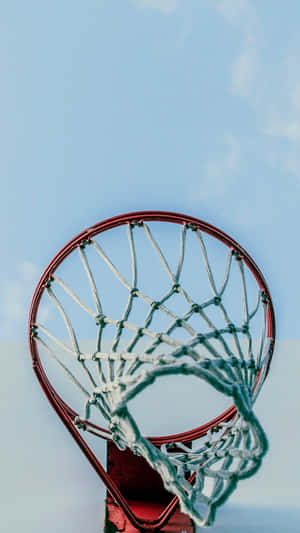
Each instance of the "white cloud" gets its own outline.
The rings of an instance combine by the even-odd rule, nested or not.
[[[251,9],[251,5],[248,0],[216,0],[215,6],[217,10],[224,18],[226,20],[232,24],[240,24],[243,19],[244,15],[248,16]]]
[[[300,77],[299,73],[300,65],[298,57],[297,58],[292,50],[290,55],[286,56],[284,60],[279,62],[275,70],[271,73],[272,77],[268,83],[270,89],[266,95],[265,110],[265,125],[262,129],[263,133],[269,138],[278,138],[276,159],[273,157],[271,164],[286,176],[291,176],[296,178],[293,183],[299,186],[300,178],[300,159],[299,155],[300,141]],[[274,92],[273,87],[279,88]]]
[[[231,85],[231,89],[233,93],[243,96],[247,95],[251,89],[254,81],[256,77],[258,70],[258,59],[256,50],[255,46],[246,44],[239,55],[234,62],[232,66]]]
[[[275,83],[281,83],[279,93],[275,92],[270,93],[270,99],[268,112],[266,120],[266,126],[264,129],[264,133],[270,136],[285,139],[291,142],[290,148],[299,148],[300,138],[300,90],[299,61],[290,56],[278,66]]]
[[[162,12],[162,13],[169,14],[173,12],[178,8],[179,4],[179,0],[135,0],[135,3],[137,7],[143,9],[147,8],[156,9]]]
[[[293,142],[300,142],[300,119],[289,120],[285,119],[280,119],[276,117],[272,117],[269,121],[268,125],[265,130],[265,133],[272,136],[275,136],[287,139]]]
[[[271,162],[269,157],[269,164],[274,167],[277,168],[286,175],[293,175],[300,183],[300,158],[299,154],[300,142],[300,114],[299,114],[293,118],[289,117],[288,111],[286,114],[282,113],[282,118],[275,114],[269,116],[267,127],[263,130],[266,135],[287,141],[282,147],[280,151],[275,154],[271,160]]]
[[[226,148],[223,157],[218,160],[211,160],[206,163],[203,168],[203,173],[200,179],[200,193],[201,197],[210,197],[219,196],[225,193],[232,185],[235,182],[236,176],[240,166],[240,145],[237,139],[231,134],[225,134],[225,142]]]
[[[239,30],[241,34],[241,47],[239,52],[231,67],[231,91],[236,94],[242,97],[248,97],[252,89],[259,70],[258,37],[258,28],[259,24],[255,9],[251,3],[247,0],[216,0],[215,5],[216,10],[220,13],[225,20],[227,22]]]

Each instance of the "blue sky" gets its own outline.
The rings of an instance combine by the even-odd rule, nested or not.
[[[273,4],[265,0],[101,0],[50,2],[12,0],[0,3],[0,62],[1,66],[0,107],[0,169],[2,181],[2,274],[0,284],[0,338],[26,340],[26,321],[31,295],[41,272],[55,253],[75,234],[106,217],[134,210],[154,209],[178,211],[196,216],[220,227],[241,243],[252,255],[263,271],[274,299],[279,339],[299,339],[299,278],[300,122],[300,4],[295,0]],[[63,440],[64,432],[53,423],[52,433]],[[28,520],[28,533],[41,530]],[[34,458],[26,456],[26,464],[33,464]],[[278,464],[279,452],[269,472]],[[25,386],[31,386],[29,371]],[[276,398],[275,386],[269,398]],[[275,419],[268,431],[275,431]],[[79,475],[85,476],[85,464]],[[40,486],[37,472],[37,493]]]
[[[281,3],[272,11],[269,2],[221,1],[90,1],[85,4],[67,1],[63,2],[10,2],[1,8],[0,57],[2,73],[1,94],[1,167],[3,198],[1,211],[5,257],[2,273],[1,337],[23,336],[25,318],[32,290],[40,272],[59,247],[84,228],[106,217],[131,210],[156,208],[190,213],[222,227],[248,249],[265,273],[277,306],[279,336],[297,337],[299,288],[297,266],[298,208],[300,189],[300,86],[298,18],[300,8],[297,2],[290,1],[288,9]]]

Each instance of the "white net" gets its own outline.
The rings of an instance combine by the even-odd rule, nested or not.
[[[255,299],[250,302],[248,286],[254,279],[237,252],[227,248],[223,279],[218,281],[208,254],[205,237],[199,229],[185,225],[180,228],[180,251],[176,266],[172,270],[148,223],[127,223],[127,237],[131,260],[131,278],[130,282],[114,264],[96,239],[92,239],[78,248],[81,265],[88,281],[92,298],[91,305],[84,302],[67,282],[54,273],[48,281],[45,292],[62,318],[69,337],[66,342],[63,329],[56,332],[46,324],[38,321],[34,329],[36,341],[69,380],[84,397],[84,405],[76,422],[79,430],[84,428],[98,411],[111,432],[111,437],[121,449],[128,447],[136,454],[143,456],[161,476],[167,490],[178,496],[182,510],[202,527],[213,523],[216,508],[227,499],[239,480],[253,474],[258,468],[267,449],[266,437],[253,411],[253,405],[264,379],[268,360],[267,314],[268,300],[255,282]],[[192,375],[200,378],[227,397],[232,398],[237,408],[237,414],[233,420],[219,425],[189,445],[183,442],[170,443],[157,447],[144,437],[129,409],[129,402],[156,380],[165,375]],[[153,298],[138,286],[138,261],[134,232],[143,232],[168,277],[168,288],[157,298]],[[97,267],[91,267],[91,249],[101,259],[120,286],[126,289],[127,297],[125,305],[119,316],[110,315],[103,304],[101,294],[103,289],[95,280]],[[210,294],[204,298],[192,298],[182,281],[188,232],[200,250],[200,257],[193,261],[193,278],[206,276]],[[76,316],[72,317],[63,304],[63,294],[68,296],[86,315],[96,328],[96,340],[91,350],[85,350],[75,328]],[[225,302],[230,300],[230,279],[234,267],[238,270],[240,283],[239,290],[242,312],[236,313],[235,304],[231,315]],[[142,302],[147,310],[144,316],[136,311],[138,302]],[[181,308],[174,306],[174,297],[180,298]],[[106,342],[111,337],[109,351]],[[110,333],[105,339],[105,332],[109,328]],[[152,278],[152,288],[157,280]],[[260,338],[256,338],[259,328]]]

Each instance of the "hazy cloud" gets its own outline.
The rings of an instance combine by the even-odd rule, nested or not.
[[[241,32],[241,47],[239,52],[231,67],[231,89],[233,93],[244,97],[249,95],[258,72],[259,68],[258,39],[257,35],[258,29],[258,19],[253,5],[247,0],[216,0],[215,7],[225,20],[236,28]]]
[[[300,119],[290,119],[292,120],[285,119],[281,119],[277,117],[269,118],[269,123],[266,129],[265,128],[265,133],[272,136],[275,136],[287,139],[293,142],[300,142]]]
[[[258,69],[258,61],[257,52],[255,46],[246,43],[240,54],[236,59],[232,66],[231,85],[231,89],[233,93],[238,94],[242,96],[246,96],[251,88],[256,76]]]
[[[300,179],[300,159],[299,155],[300,139],[300,81],[299,70],[300,66],[298,58],[295,58],[292,54],[278,65],[277,69],[273,74],[273,85],[276,84],[280,87],[280,91],[269,91],[269,100],[267,109],[266,124],[262,131],[268,136],[277,138],[286,142],[282,144],[275,166],[279,167],[282,172]]]
[[[210,160],[204,165],[202,177],[200,179],[201,186],[200,187],[200,191],[201,197],[209,197],[218,196],[224,194],[230,186],[234,183],[236,175],[240,166],[240,145],[237,139],[231,134],[229,133],[225,135],[225,153],[219,160]]]
[[[268,114],[267,125],[264,131],[267,135],[275,136],[287,139],[293,143],[299,143],[300,139],[300,90],[299,65],[298,61],[294,61],[289,57],[284,63],[279,66],[277,77],[282,79],[281,90],[279,94],[275,93],[273,100],[270,104],[271,110]]]
[[[232,24],[237,24],[244,23],[244,16],[249,14],[252,10],[252,6],[248,0],[216,0],[215,5],[217,10],[226,20]]]
[[[156,9],[162,12],[162,13],[169,14],[175,11],[179,5],[179,0],[135,0],[135,4],[137,8],[143,9],[147,8]]]

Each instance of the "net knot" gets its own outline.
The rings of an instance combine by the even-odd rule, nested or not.
[[[180,284],[178,283],[174,283],[172,289],[173,292],[178,293],[180,288]]]
[[[242,258],[238,251],[234,250],[233,249],[232,253],[235,258],[237,261],[241,261],[242,259]]]
[[[143,221],[142,220],[138,220],[136,221],[132,221],[130,222],[130,226],[133,228],[137,226],[137,227],[141,227],[143,225]]]
[[[153,301],[151,304],[151,306],[153,310],[157,310],[160,306],[160,302],[157,301]]]
[[[215,296],[213,302],[214,300],[214,304],[218,306],[221,302],[221,297],[219,296]]]
[[[238,367],[240,366],[240,362],[236,357],[232,357],[231,362],[232,367]]]
[[[134,287],[133,289],[132,287],[130,293],[133,298],[138,296],[138,288]]]
[[[188,347],[186,346],[182,346],[181,353],[184,355],[188,355],[189,351]]]
[[[126,449],[126,445],[123,439],[118,435],[114,433],[112,435],[112,439],[115,444],[120,450],[124,451]]]
[[[117,429],[118,431],[118,424],[117,420],[113,417],[112,417],[110,422],[109,424],[109,428],[112,433],[114,433]]]
[[[106,317],[105,316],[103,313],[98,314],[95,318],[96,324],[97,326],[101,326],[104,327],[106,325],[105,320]]]
[[[232,323],[228,325],[228,329],[230,333],[234,333],[236,332],[236,328],[234,324],[232,324]]]
[[[249,332],[249,326],[246,322],[244,325],[243,323],[242,329],[242,333],[246,333],[245,334]]]
[[[50,276],[47,280],[45,284],[46,289],[47,288],[50,288],[51,285],[54,280],[54,277],[52,276]]]
[[[74,420],[74,424],[79,428],[77,429],[81,429],[85,431],[87,428],[86,424],[82,422],[79,416],[76,416]]]
[[[211,366],[211,362],[210,361],[206,359],[207,360],[205,360],[201,362],[201,367],[205,369],[207,369]]]
[[[189,370],[189,368],[187,364],[188,363],[183,363],[181,366],[181,370],[183,374],[187,374]],[[184,346],[183,349],[184,351],[184,347],[186,349]]]
[[[202,334],[198,334],[196,338],[198,343],[201,344],[204,342],[205,338],[206,337]]]
[[[31,331],[31,336],[33,337],[37,337],[38,335],[38,326],[36,325],[32,325],[31,328],[30,333]]]
[[[140,337],[144,335],[144,330],[141,326],[140,329],[139,327],[136,333],[137,337]]]
[[[96,404],[97,400],[97,396],[95,392],[93,392],[93,394],[89,397],[88,402],[91,406],[92,405]]]
[[[200,307],[199,304],[195,303],[193,303],[191,307],[191,310],[196,313],[200,311]]]
[[[116,326],[120,329],[122,329],[120,330],[124,329],[124,320],[121,320],[117,322]]]
[[[266,293],[262,292],[261,299],[263,304],[268,304],[268,295],[267,297]]]
[[[192,229],[190,230],[195,231],[197,230],[197,226],[191,223],[187,223],[186,226],[187,229]]]
[[[82,241],[79,245],[80,248],[83,249],[92,242],[91,241],[90,239],[86,239]]]
[[[178,318],[175,323],[175,326],[178,327],[182,327],[184,321],[182,319]]]

